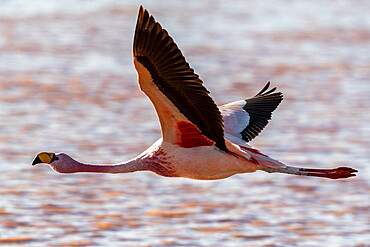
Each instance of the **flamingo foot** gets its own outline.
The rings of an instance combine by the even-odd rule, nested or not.
[[[355,172],[359,172],[358,171],[352,168],[348,167],[337,167],[339,168],[331,169],[312,169],[302,168],[298,168],[298,171],[306,173],[307,174],[301,174],[304,175],[309,176],[324,177],[332,179],[346,178],[354,176],[356,176]]]
[[[317,169],[301,168],[288,166],[284,166],[286,167],[274,168],[270,167],[262,169],[265,171],[271,173],[276,173],[274,172],[282,173],[298,175],[303,176],[308,176],[321,177],[333,179],[346,178],[354,176],[356,176],[355,172],[359,172],[358,171],[352,168],[348,167],[340,167],[333,169]]]

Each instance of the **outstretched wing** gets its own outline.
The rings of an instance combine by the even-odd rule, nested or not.
[[[180,146],[187,147],[210,145],[214,145],[222,150],[227,151],[224,138],[222,117],[218,108],[203,85],[201,80],[187,62],[179,49],[167,32],[142,6],[140,6],[133,46],[134,64],[138,74],[139,85],[142,91],[149,97],[155,108],[160,121],[163,139],[172,143],[180,144]]]
[[[250,99],[242,100],[223,105],[219,107],[223,117],[225,128],[225,135],[228,136],[228,135],[242,139],[247,142],[248,142],[257,136],[265,127],[270,119],[271,119],[272,113],[277,107],[283,99],[283,96],[281,92],[275,92],[276,87],[268,91],[267,91],[270,85],[269,81],[264,88],[260,92]]]

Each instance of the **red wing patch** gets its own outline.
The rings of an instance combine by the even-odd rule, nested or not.
[[[180,143],[175,143],[184,148],[189,148],[201,146],[212,146],[216,143],[215,142],[209,139],[200,133],[200,130],[193,124],[189,122],[183,121],[177,123],[177,126],[180,133]]]

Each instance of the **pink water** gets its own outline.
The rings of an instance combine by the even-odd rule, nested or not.
[[[160,137],[159,125],[150,102],[138,88],[132,61],[132,39],[139,3],[135,1],[103,1],[47,0],[27,1],[3,1],[0,11],[0,122],[0,244],[20,246],[308,246],[370,246],[370,126],[370,22],[368,1],[262,1],[258,3],[241,1],[197,1],[175,2],[147,1],[141,2],[171,34],[196,72],[200,75],[215,101],[219,104],[252,96],[269,80],[284,93],[284,100],[274,114],[273,120],[252,145],[269,155],[291,165],[314,168],[347,165],[360,170],[357,177],[345,180],[332,180],[263,173],[238,175],[224,180],[210,182],[160,177],[148,172],[113,175],[91,174],[60,175],[45,166],[30,167],[33,156],[40,151],[63,151],[84,162],[99,163],[114,163],[133,157]]]

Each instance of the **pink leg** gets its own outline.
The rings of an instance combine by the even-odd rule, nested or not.
[[[356,176],[356,174],[352,174],[358,171],[354,169],[349,167],[341,167],[333,169],[315,169],[301,168],[293,167],[285,166],[287,167],[275,168],[268,168],[262,169],[265,171],[270,173],[274,173],[274,172],[291,174],[304,176],[308,176],[323,177],[333,179],[346,178],[354,176]]]

